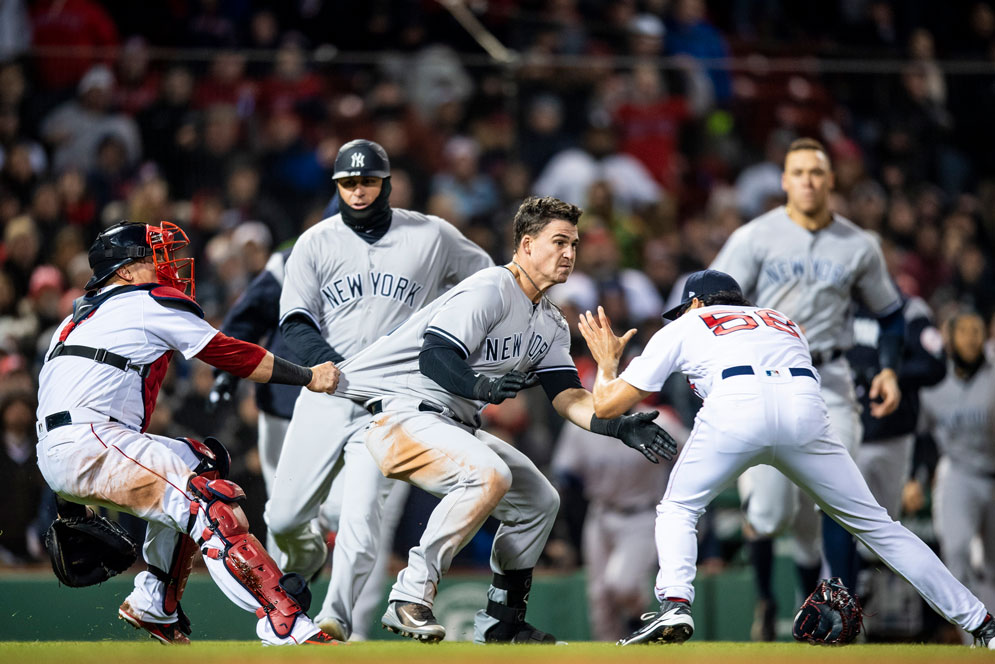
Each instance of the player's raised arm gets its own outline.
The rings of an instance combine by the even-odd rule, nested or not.
[[[646,398],[650,393],[636,388],[617,377],[618,366],[625,346],[635,333],[636,329],[630,329],[620,338],[612,332],[610,321],[601,306],[596,317],[589,311],[580,316],[578,327],[598,365],[598,370],[593,393],[594,411],[599,418],[612,418],[622,415],[638,402]]]

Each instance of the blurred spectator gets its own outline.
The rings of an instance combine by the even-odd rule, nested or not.
[[[306,55],[303,39],[300,35],[289,34],[284,36],[276,55],[272,74],[263,81],[259,97],[261,110],[266,113],[286,112],[291,111],[307,116],[317,116],[320,112],[319,100],[324,87],[321,79],[307,69]]]
[[[713,86],[715,99],[718,104],[725,104],[730,100],[732,92],[730,73],[723,63],[715,62],[730,57],[729,48],[724,37],[706,18],[706,0],[676,0],[668,25],[665,50],[668,55],[685,54],[700,60],[710,61],[706,69]]]
[[[796,136],[793,132],[785,129],[776,129],[769,133],[766,140],[763,161],[754,163],[742,170],[735,182],[739,211],[743,218],[752,218],[781,204],[784,198],[784,193],[781,184],[781,178],[787,147]]]
[[[24,0],[5,0],[0,6],[0,62],[14,59],[21,56],[28,48],[31,42],[31,26],[25,5]]]
[[[229,105],[235,108],[240,118],[248,118],[254,113],[258,94],[257,85],[245,76],[245,55],[235,50],[223,50],[216,53],[211,61],[209,72],[197,85],[194,101],[197,108],[207,108],[219,104]]]
[[[178,184],[177,177],[181,170],[180,164],[184,151],[190,149],[196,140],[196,132],[192,115],[192,103],[194,80],[189,70],[181,66],[173,66],[167,70],[163,78],[158,97],[152,104],[139,114],[137,119],[140,126],[142,139],[147,158],[160,165],[174,186]]]
[[[40,262],[40,239],[37,227],[32,219],[27,216],[20,216],[8,221],[3,230],[3,246],[0,255],[0,269],[4,270],[12,280],[16,298],[20,299],[28,294],[31,273]]]
[[[118,44],[118,33],[113,21],[101,5],[91,0],[37,0],[31,3],[32,42],[35,47],[72,48],[72,55],[43,55],[37,59],[37,68],[41,83],[47,90],[60,91],[74,86],[93,65],[99,63],[107,64],[110,60],[108,49]]]
[[[617,204],[627,210],[657,203],[661,198],[661,189],[644,165],[635,158],[618,150],[618,138],[616,128],[605,121],[599,120],[589,125],[585,132],[583,147],[569,148],[554,155],[533,185],[533,192],[540,196],[552,196],[584,208],[591,184],[597,180],[606,180],[611,183]]]
[[[114,106],[124,113],[133,116],[150,106],[157,98],[160,79],[159,73],[150,69],[150,59],[149,46],[144,37],[136,35],[128,38],[121,48],[116,67],[117,77],[117,86],[114,92]]]
[[[303,137],[302,121],[299,115],[290,111],[279,111],[270,116],[264,129],[262,168],[264,188],[287,212],[293,220],[302,218],[308,205],[315,199],[328,200],[331,196],[332,186],[329,172],[318,159],[316,151],[307,145]]]
[[[32,524],[36,519],[47,486],[37,466],[35,448],[37,441],[34,428],[35,414],[35,401],[30,393],[19,392],[0,397],[0,435],[2,442],[0,449],[0,483],[5,491],[4,509],[0,511],[0,563],[11,564],[22,564],[40,559],[44,552],[39,545],[39,534],[32,531]]]
[[[297,235],[296,224],[287,215],[280,205],[260,191],[260,175],[258,167],[252,161],[239,161],[231,168],[226,183],[225,209],[222,222],[224,228],[234,228],[243,222],[252,221],[262,222],[277,245]]]
[[[443,170],[435,176],[432,182],[432,195],[443,195],[451,198],[456,206],[456,216],[467,220],[489,218],[498,206],[498,191],[493,179],[478,170],[479,146],[474,139],[462,136],[455,136],[447,142],[444,151],[445,166]]]
[[[109,112],[115,81],[110,69],[103,65],[99,65],[86,72],[77,87],[77,99],[66,102],[58,107],[43,120],[41,132],[46,142],[54,148],[53,166],[57,172],[72,167],[87,170],[93,166],[99,141],[107,134],[117,135],[126,147],[128,162],[135,163],[141,155],[141,142],[137,126],[130,116]]]
[[[631,79],[631,89],[624,102],[615,110],[613,120],[620,132],[619,149],[639,159],[660,185],[670,192],[678,191],[683,169],[682,159],[678,149],[681,143],[683,125],[690,117],[691,111],[685,98],[671,93],[665,88],[660,72],[655,65],[644,63],[634,67]]]
[[[207,108],[202,117],[198,140],[194,143],[183,145],[181,178],[176,195],[183,198],[191,198],[196,194],[203,192],[221,193],[224,189],[225,175],[238,158],[242,157],[241,144],[242,123],[236,108],[229,104],[216,104]]]
[[[536,96],[529,102],[520,141],[520,157],[531,173],[540,173],[553,155],[569,147],[569,138],[563,127],[563,105],[560,99],[552,94],[545,93]]]

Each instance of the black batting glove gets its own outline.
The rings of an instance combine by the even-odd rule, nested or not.
[[[652,421],[659,415],[659,411],[650,411],[608,419],[602,419],[592,416],[590,431],[596,433],[616,437],[628,446],[637,450],[653,463],[658,463],[658,457],[670,461],[677,455],[677,444],[671,435]]]
[[[206,409],[208,413],[214,413],[221,405],[230,403],[237,386],[238,378],[230,373],[222,372],[216,378],[207,399]]]
[[[495,404],[499,404],[508,398],[513,398],[520,391],[538,384],[538,378],[535,373],[529,372],[512,371],[496,379],[481,375],[474,384],[473,393],[473,398]]]

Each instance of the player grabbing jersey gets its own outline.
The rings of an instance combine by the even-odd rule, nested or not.
[[[771,464],[811,494],[823,511],[860,539],[881,560],[910,583],[946,619],[973,633],[988,648],[995,649],[995,622],[982,603],[947,570],[929,547],[891,517],[874,499],[849,452],[833,432],[808,344],[797,325],[780,311],[752,306],[731,275],[707,269],[689,276],[680,306],[664,315],[676,319],[653,336],[642,353],[617,375],[622,350],[635,330],[616,338],[602,309],[596,317],[587,311],[579,326],[599,366],[593,393],[597,416],[614,417],[661,388],[671,372],[684,372],[704,401],[691,434],[674,465],[666,492],[657,508],[656,537],[659,567],[655,590],[661,610],[650,616],[642,627],[618,644],[686,641],[694,632],[690,606],[693,601],[697,543],[694,527],[710,501],[736,476],[755,464]]]
[[[86,286],[88,293],[75,302],[73,314],[61,323],[51,343],[39,377],[38,434],[38,464],[45,479],[60,498],[60,517],[94,518],[82,504],[102,505],[130,513],[149,521],[143,552],[149,570],[136,575],[134,589],[119,609],[119,616],[164,643],[189,643],[190,626],[178,605],[196,552],[202,552],[206,566],[221,590],[237,605],[258,615],[257,634],[266,645],[331,642],[305,614],[310,600],[305,582],[294,575],[284,575],[250,532],[239,503],[245,493],[227,478],[228,454],[217,440],[170,439],[145,433],[172,354],[176,351],[253,381],[300,385],[317,392],[333,392],[339,373],[331,362],[307,369],[277,357],[257,345],[232,339],[209,326],[194,299],[193,259],[174,259],[173,252],[188,244],[184,231],[165,221],[159,226],[122,222],[102,232],[89,250],[89,261],[94,274]],[[179,270],[189,267],[189,277],[179,277]]]
[[[398,326],[426,303],[479,269],[493,265],[487,254],[442,218],[390,207],[390,169],[387,155],[379,144],[360,139],[343,145],[336,157],[333,176],[341,199],[339,213],[320,222],[300,235],[287,262],[280,302],[280,331],[297,356],[308,363],[349,358]],[[352,635],[354,605],[373,568],[379,551],[382,507],[392,484],[381,475],[363,444],[362,433],[371,416],[360,405],[321,394],[302,392],[294,407],[264,515],[275,542],[287,557],[284,566],[309,578],[320,570],[327,557],[326,541],[315,523],[321,503],[328,497],[336,472],[341,479],[344,501],[340,512],[328,593],[316,620],[336,638],[345,639]]]
[[[515,255],[510,265],[481,270],[423,309],[396,330],[346,362],[350,371],[339,393],[364,405],[375,416],[364,437],[368,448],[384,476],[402,479],[441,498],[390,594],[390,604],[381,621],[386,628],[412,638],[436,642],[446,634],[431,612],[438,584],[453,559],[491,514],[501,522],[494,540],[490,563],[494,574],[486,608],[475,615],[475,642],[553,643],[556,638],[524,622],[533,569],[547,540],[560,501],[556,490],[523,453],[480,429],[480,411],[489,403],[498,403],[539,382],[559,414],[581,427],[622,439],[655,462],[654,453],[669,458],[677,446],[645,413],[606,421],[594,418],[590,392],[583,389],[569,352],[569,333],[560,311],[543,295],[550,286],[566,281],[573,268],[578,240],[576,225],[581,209],[553,198],[529,198],[520,206],[514,221]]]
[[[901,297],[888,275],[881,249],[869,234],[829,209],[829,195],[835,180],[827,154],[820,142],[805,138],[791,142],[785,160],[782,184],[788,202],[735,230],[710,267],[728,273],[742,285],[745,295],[760,306],[781,310],[803,328],[811,346],[812,362],[822,375],[821,387],[834,430],[853,456],[861,440],[859,408],[845,351],[853,345],[853,304],[856,299],[880,320],[879,371],[870,383],[870,415],[880,418],[896,410],[901,397],[897,376],[904,334]],[[786,478],[768,465],[757,465],[741,477],[739,487],[752,533],[751,552],[761,602],[767,602],[767,618],[773,617],[771,578],[773,559],[772,537],[790,526],[794,531],[804,594],[810,593],[818,578],[818,521],[810,501]],[[840,576],[848,587],[855,587],[855,551],[852,538],[831,519],[822,518],[823,549],[833,576]],[[773,636],[771,628],[766,630],[765,639]]]

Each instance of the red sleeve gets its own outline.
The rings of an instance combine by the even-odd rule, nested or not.
[[[265,356],[267,351],[259,345],[239,340],[218,332],[211,340],[195,357],[212,366],[230,373],[241,378],[246,378],[253,372]]]

